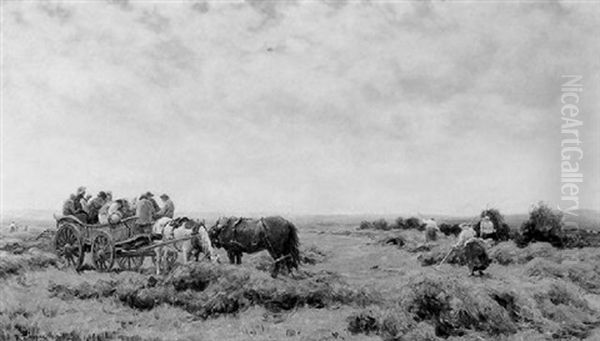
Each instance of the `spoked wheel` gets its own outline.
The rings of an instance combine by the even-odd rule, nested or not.
[[[55,247],[58,257],[66,260],[68,265],[72,266],[76,269],[80,268],[84,260],[84,254],[83,247],[79,230],[73,224],[65,224],[58,228],[55,238]]]
[[[102,272],[109,271],[112,267],[114,263],[115,256],[115,252],[114,243],[111,236],[107,232],[102,231],[93,239],[92,246],[92,256],[93,262],[97,270]]]
[[[122,270],[136,271],[140,269],[144,262],[145,256],[128,256],[124,257],[117,258],[117,262],[119,266]]]

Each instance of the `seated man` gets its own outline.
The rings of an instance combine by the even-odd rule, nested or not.
[[[159,210],[157,214],[157,218],[166,217],[173,218],[174,214],[174,205],[172,201],[167,194],[162,194],[160,197],[163,202],[163,207]]]
[[[126,214],[127,207],[125,203],[125,199],[118,199],[111,203],[111,204],[108,209],[108,222],[112,224],[115,224],[119,222],[123,219]]]
[[[87,208],[88,212],[88,224],[96,224],[99,220],[98,216],[99,212],[102,207],[107,201],[107,196],[105,192],[101,191],[95,198],[88,202]]]
[[[63,204],[63,216],[74,216],[83,222],[87,222],[88,215],[84,210],[82,205],[82,201],[85,197],[86,191],[85,187],[79,187],[76,194],[72,194]]]
[[[109,214],[108,216],[108,211],[112,203],[112,201],[107,200],[103,206],[100,209],[98,213],[98,222],[101,224],[108,224],[108,220]]]

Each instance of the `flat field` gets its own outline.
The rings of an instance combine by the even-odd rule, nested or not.
[[[242,266],[201,262],[178,267],[169,274],[158,277],[154,275],[151,259],[146,259],[141,272],[115,271],[103,274],[92,269],[77,273],[55,257],[52,251],[52,223],[31,225],[27,232],[3,233],[0,240],[0,339],[17,340],[382,340],[600,340],[600,248],[588,248],[559,250],[545,243],[536,243],[518,249],[512,241],[492,245],[488,250],[493,262],[483,276],[470,276],[467,268],[450,256],[450,264],[436,265],[447,253],[455,242],[455,237],[442,235],[436,242],[425,243],[423,233],[415,230],[359,230],[357,220],[313,217],[294,221],[299,230],[303,263],[298,272],[273,279],[269,275],[271,260],[265,252],[244,256]],[[218,250],[222,260],[227,259],[223,250]]]

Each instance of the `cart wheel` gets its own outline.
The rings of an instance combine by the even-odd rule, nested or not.
[[[102,231],[93,239],[92,246],[92,256],[93,262],[97,270],[102,272],[109,271],[112,267],[114,263],[115,256],[115,252],[114,243],[111,236],[107,232]]]
[[[145,256],[129,256],[125,257],[121,257],[117,259],[117,262],[120,268],[120,269],[124,270],[135,271],[139,270],[143,264],[145,259]]]
[[[84,260],[84,252],[81,238],[79,230],[73,224],[65,224],[60,226],[55,237],[55,249],[58,256],[66,260],[69,266],[72,266],[76,269],[80,268]]]

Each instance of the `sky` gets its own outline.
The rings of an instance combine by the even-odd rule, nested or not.
[[[556,204],[560,198],[561,88],[564,74],[583,75],[583,88],[579,104],[584,155],[581,165],[584,182],[579,194],[582,208],[600,208],[600,37],[600,4],[592,2],[352,1],[142,1],[2,1],[1,210],[35,209],[60,210],[63,201],[82,184],[92,193],[110,189],[116,197],[134,197],[148,190],[171,195],[178,210],[216,212],[271,212],[283,214],[403,213],[473,214],[493,205],[504,212],[525,212],[538,200]]]

